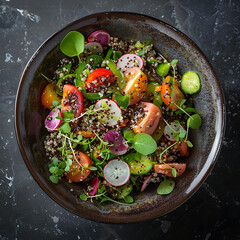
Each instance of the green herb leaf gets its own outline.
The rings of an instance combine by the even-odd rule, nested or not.
[[[171,65],[174,66],[179,62],[177,61],[179,60],[175,59],[171,61]]]
[[[132,197],[128,195],[129,196],[124,197],[125,202],[130,204],[134,202],[133,198]]]
[[[54,166],[50,168],[49,171],[51,173],[55,173],[58,169],[58,167],[56,166]]]
[[[144,133],[140,133],[140,134],[135,135],[133,140],[133,144],[132,145],[135,150],[140,153],[144,155],[147,155],[151,154],[156,151],[157,147],[157,144],[155,140],[149,135]]]
[[[113,49],[111,48],[109,48],[105,58],[105,61],[109,60],[111,58],[113,51]]]
[[[84,82],[81,81],[81,75],[86,66],[86,63],[85,62],[81,62],[75,71],[76,75],[76,86],[79,87],[84,87]]]
[[[73,110],[69,111],[65,110],[67,111],[62,112],[64,121],[66,122],[70,122],[73,118],[74,120],[74,117]]]
[[[95,166],[92,166],[90,167],[87,168],[94,171],[98,170]]]
[[[180,139],[183,139],[186,135],[187,131],[186,133],[186,130],[181,127],[179,131],[179,135]]]
[[[70,132],[71,130],[71,128],[68,122],[64,122],[60,127],[60,129],[64,134],[65,132],[65,134]]]
[[[173,177],[177,177],[177,173],[176,169],[172,167],[172,169],[171,169]]]
[[[122,89],[124,87],[125,83],[125,79],[124,75],[120,69],[118,68],[117,67],[113,61],[109,60],[105,62],[107,63],[107,64],[110,69],[114,74],[115,76],[116,74],[118,84],[120,89]]]
[[[60,50],[66,55],[70,57],[74,57],[77,56],[84,51],[85,41],[85,39],[83,35],[79,32],[75,31],[72,31],[68,33],[61,42],[60,46]]]
[[[58,163],[58,158],[55,157],[52,159],[52,163],[56,166]]]
[[[52,102],[52,106],[55,107],[57,107],[59,104],[59,102],[55,100]]]
[[[146,40],[145,46],[151,45],[152,44],[152,40],[148,40],[147,42]]]
[[[189,141],[185,141],[188,145],[188,147],[193,147],[193,144]]]
[[[51,175],[49,178],[53,183],[57,184],[59,180],[59,177],[55,175]]]
[[[81,200],[85,201],[89,198],[84,194],[81,194],[80,197]]]
[[[147,50],[143,48],[143,49],[136,52],[136,54],[138,54],[140,56],[144,55],[147,51],[145,51]]]
[[[200,128],[202,123],[202,120],[200,116],[201,115],[195,114],[191,116],[190,116],[187,121],[187,126],[191,127],[192,129],[196,129]]]
[[[59,163],[59,168],[64,169],[66,166],[66,162],[63,162]]]
[[[124,138],[128,141],[132,141],[134,139],[135,135],[131,130],[129,130],[124,133]]]
[[[70,170],[70,167],[67,165],[64,170],[67,172]]]
[[[120,94],[115,94],[116,102],[117,100],[118,105],[124,108],[128,108],[127,107],[129,103],[129,99],[130,99],[128,94],[125,94],[124,96]]]
[[[160,195],[165,195],[170,194],[173,190],[175,186],[175,182],[171,179],[166,179],[166,176],[163,181],[160,184],[157,189],[157,193]]]
[[[143,48],[145,46],[139,41],[137,41],[135,45],[136,48]]]
[[[89,64],[94,68],[92,69],[96,69],[96,68],[101,66],[103,59],[101,56],[97,55],[91,55],[89,56],[88,56],[87,60],[87,64]]]
[[[113,60],[115,61],[122,56],[122,52],[120,51],[114,51],[113,56]]]
[[[182,99],[178,101],[178,106],[182,107],[182,106],[186,101],[186,99]]]

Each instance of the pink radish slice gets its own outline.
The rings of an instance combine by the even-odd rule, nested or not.
[[[52,109],[52,110],[46,118],[45,121],[45,126],[49,132],[52,132],[58,128],[62,122],[62,120],[60,119],[55,118],[59,116],[62,118],[63,116],[61,110],[58,108],[56,107]]]
[[[99,181],[101,181],[97,178],[99,177],[95,177],[90,184],[90,187],[91,185],[94,189],[90,192],[90,195],[94,196],[96,194],[98,187]]]
[[[117,67],[122,71],[124,72],[128,69],[134,67],[139,67],[141,70],[143,66],[143,61],[141,57],[139,55],[131,53],[127,53],[129,54],[125,54],[120,57],[117,63]]]
[[[111,130],[107,132],[103,139],[104,141],[114,145],[112,146],[110,146],[109,149],[113,154],[118,155],[122,155],[126,153],[128,148],[128,143],[127,145],[126,141],[120,133],[114,130]]]
[[[88,42],[90,43],[86,43],[85,46],[85,50],[84,50],[88,55],[92,55],[93,53],[93,55],[100,54],[103,52],[103,48],[102,48],[101,44],[100,44],[97,42]]]
[[[143,192],[147,187],[151,181],[152,175],[148,176],[146,180],[144,182],[141,188],[141,192]]]
[[[122,112],[120,108],[116,102],[110,99],[101,99],[95,104],[94,109],[95,110],[102,108],[100,109],[104,110],[100,112],[102,113],[97,113],[98,121],[106,124],[111,127],[112,126],[116,125],[122,116]]]
[[[170,126],[170,128],[167,124],[164,129],[164,134],[167,139],[172,142],[176,142],[175,137],[176,137],[176,133],[174,132],[179,132],[179,131],[181,127],[180,125],[174,122],[173,122],[169,124]]]
[[[127,183],[131,175],[129,166],[126,162],[119,159],[113,159],[106,164],[103,170],[104,179],[111,185],[114,186],[121,186]]]
[[[99,31],[95,31],[89,35],[88,40],[90,42],[97,42],[101,44],[103,46],[107,46],[110,41],[110,35],[107,31],[103,30],[97,30]]]

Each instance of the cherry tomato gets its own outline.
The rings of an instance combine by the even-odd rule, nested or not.
[[[95,148],[93,152],[93,157],[97,159],[101,159],[100,152],[101,151],[97,148]]]
[[[173,86],[174,94],[171,100],[171,93],[170,80],[170,76],[167,76],[163,82],[162,87],[161,93],[161,97],[164,103],[170,108],[176,110],[179,108],[175,105],[177,105],[179,100],[181,100],[185,98],[184,94],[180,90],[178,82],[173,78]],[[172,101],[175,103],[174,105],[172,102]]]
[[[147,102],[143,102],[137,107],[143,108],[145,115],[137,124],[133,129],[135,134],[141,133],[145,133],[151,135],[153,134],[157,127],[162,116],[160,109],[155,105],[151,103]]]
[[[165,164],[155,164],[154,163],[153,168],[156,173],[163,174],[169,177],[173,177],[172,172],[172,168],[175,168],[177,171],[177,177],[181,175],[185,172],[186,166],[186,164],[184,163],[169,163]]]
[[[83,97],[81,93],[75,86],[70,85],[66,84],[68,85],[64,85],[63,89],[62,108],[62,112],[67,111],[73,110],[74,116],[75,118],[79,116],[80,116],[81,113],[83,109]]]
[[[88,90],[91,90],[107,83],[113,83],[115,79],[116,79],[114,74],[109,70],[104,68],[100,68],[98,69],[97,69],[92,72],[91,72],[86,81],[85,86]]]
[[[75,151],[75,155],[77,160],[78,160],[78,164],[75,159],[70,167],[70,171],[67,173],[66,177],[67,179],[72,181],[73,182],[78,182],[82,181],[88,177],[91,171],[90,169],[81,167],[80,165],[82,165],[86,167],[90,167],[92,166],[92,162],[90,158],[84,153],[79,151]]]
[[[126,94],[128,94],[130,98],[129,105],[131,105],[135,104],[140,101],[141,97],[142,98],[146,91],[148,82],[147,77],[141,70],[141,69],[137,67],[134,67],[129,69],[124,72],[125,80],[126,81],[125,84],[124,88],[121,91],[121,93]]]
[[[57,86],[53,84],[48,84],[43,91],[41,97],[41,101],[42,105],[49,109],[50,109],[51,105],[52,107],[52,102],[54,101],[58,101],[60,104],[61,100],[58,96],[56,92],[57,88]]]
[[[91,129],[88,130],[84,131],[85,130],[80,130],[79,132],[82,136],[86,138],[90,138],[95,137],[94,131],[93,133]]]
[[[188,150],[187,152],[188,148],[188,144],[185,142],[180,142],[176,144],[179,150],[180,156],[188,156]]]

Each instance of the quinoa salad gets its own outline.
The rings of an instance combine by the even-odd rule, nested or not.
[[[41,104],[48,110],[48,114],[45,118],[45,127],[48,133],[44,142],[46,154],[46,164],[49,168],[49,180],[55,184],[65,181],[77,185],[83,190],[82,194],[77,196],[83,201],[96,201],[100,204],[109,201],[119,204],[134,204],[133,192],[145,192],[149,184],[156,185],[156,194],[163,195],[170,194],[181,177],[177,180],[187,169],[187,158],[194,147],[189,138],[189,130],[201,128],[201,117],[193,106],[192,95],[197,93],[201,87],[201,81],[199,75],[193,71],[188,71],[181,75],[177,69],[178,59],[169,61],[154,49],[153,40],[143,41],[124,41],[113,36],[105,30],[98,30],[85,37],[79,31],[71,31],[65,36],[60,45],[60,50],[67,56],[60,61],[51,77],[42,75],[48,82],[41,95]]]

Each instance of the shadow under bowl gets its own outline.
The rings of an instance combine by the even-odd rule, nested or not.
[[[53,35],[43,43],[30,60],[24,71],[19,85],[16,102],[15,117],[15,127],[21,153],[28,168],[36,181],[49,196],[62,206],[82,217],[96,221],[110,223],[121,223],[138,222],[154,218],[172,211],[190,197],[204,181],[215,163],[223,139],[225,118],[224,109],[224,101],[220,85],[212,68],[204,55],[194,43],[181,32],[165,23],[147,16],[130,13],[111,12],[94,14],[75,21]],[[152,39],[155,49],[169,59],[178,59],[178,69],[182,74],[188,70],[196,71],[200,76],[202,83],[201,91],[193,97],[195,107],[202,118],[202,128],[192,131],[190,137],[194,146],[187,160],[187,169],[185,173],[176,179],[176,187],[171,194],[164,196],[157,195],[156,190],[157,186],[152,184],[142,193],[134,194],[135,203],[127,206],[110,203],[99,205],[98,203],[84,202],[78,197],[82,192],[81,184],[71,184],[64,180],[57,184],[53,184],[50,180],[44,146],[44,139],[48,133],[44,127],[44,122],[47,112],[41,105],[40,98],[42,92],[47,83],[40,74],[51,77],[59,62],[64,57],[59,48],[59,44],[63,38],[69,31],[76,30],[87,36],[92,32],[100,29],[105,29],[112,35],[124,40],[145,41]]]

